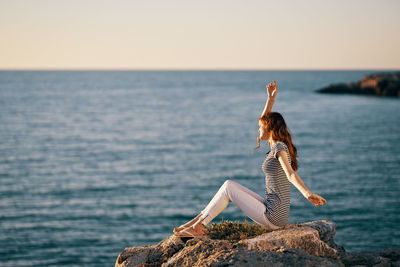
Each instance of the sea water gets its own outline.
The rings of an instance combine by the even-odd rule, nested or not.
[[[0,266],[113,266],[118,255],[125,247],[157,243],[172,234],[172,229],[195,216],[203,209],[226,179],[231,179],[264,196],[265,180],[261,166],[269,146],[263,141],[261,148],[251,155],[251,149],[257,145],[258,121],[267,97],[265,85],[275,79],[278,84],[278,94],[273,110],[283,114],[298,150],[299,175],[309,189],[327,199],[327,205],[315,208],[293,185],[289,223],[326,219],[337,223],[336,242],[350,251],[375,250],[400,245],[400,99],[373,96],[317,94],[315,90],[333,83],[356,81],[372,71],[0,71]],[[247,217],[232,204],[213,221],[218,223],[222,219],[244,221]]]

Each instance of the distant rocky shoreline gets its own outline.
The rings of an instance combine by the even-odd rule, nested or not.
[[[373,95],[393,97],[400,97],[400,71],[398,72],[384,72],[365,75],[361,81],[345,83],[332,84],[327,87],[315,91],[321,93],[348,94],[354,94]]]
[[[115,267],[149,266],[277,266],[400,266],[400,248],[387,248],[382,250],[369,252],[346,252],[344,248],[334,242],[334,236],[336,232],[336,224],[330,221],[322,220],[297,224],[288,224],[284,228],[262,234],[253,238],[235,241],[212,239],[208,237],[199,237],[191,239],[177,237],[173,235],[157,244],[138,247],[126,247],[119,255],[115,263]]]

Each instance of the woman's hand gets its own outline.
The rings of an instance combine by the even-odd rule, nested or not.
[[[276,83],[275,79],[274,81],[274,85],[272,82],[270,83],[266,86],[268,94],[268,97],[274,98],[277,94],[278,89]]]
[[[262,117],[266,116],[267,114],[271,112],[274,101],[277,94],[277,89],[276,82],[274,79],[274,84],[270,83],[267,85],[266,86],[268,94],[268,98],[264,109],[261,116]]]
[[[312,193],[311,194],[308,198],[308,200],[314,204],[314,205],[318,207],[319,206],[323,205],[324,203],[327,204],[327,201],[322,197],[316,194]]]

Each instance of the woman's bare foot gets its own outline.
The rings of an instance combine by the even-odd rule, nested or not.
[[[177,233],[178,232],[179,232],[184,229],[191,226],[196,223],[202,214],[200,212],[200,214],[195,217],[195,218],[188,222],[178,227],[174,228],[173,232]]]
[[[181,237],[192,237],[203,236],[207,233],[207,229],[206,226],[203,225],[199,219],[195,224],[184,229],[177,233],[175,233],[176,236]]]

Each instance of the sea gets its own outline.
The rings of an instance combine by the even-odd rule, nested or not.
[[[316,208],[292,185],[289,224],[328,219],[336,223],[335,241],[350,252],[367,251],[400,246],[400,98],[354,95],[318,94],[316,90],[334,83],[350,82],[362,79],[364,75],[381,71],[373,70],[277,71],[0,71],[0,266],[113,266],[120,252],[126,247],[156,244],[171,235],[173,228],[193,218],[203,209],[226,180],[233,180],[264,196],[265,177],[260,167],[270,146],[264,141],[255,153],[250,152],[257,144],[258,122],[267,98],[266,84],[276,79],[279,90],[273,108],[284,116],[298,151],[299,175],[309,190],[327,199],[327,204]],[[213,222],[225,220],[252,222],[232,202]]]

